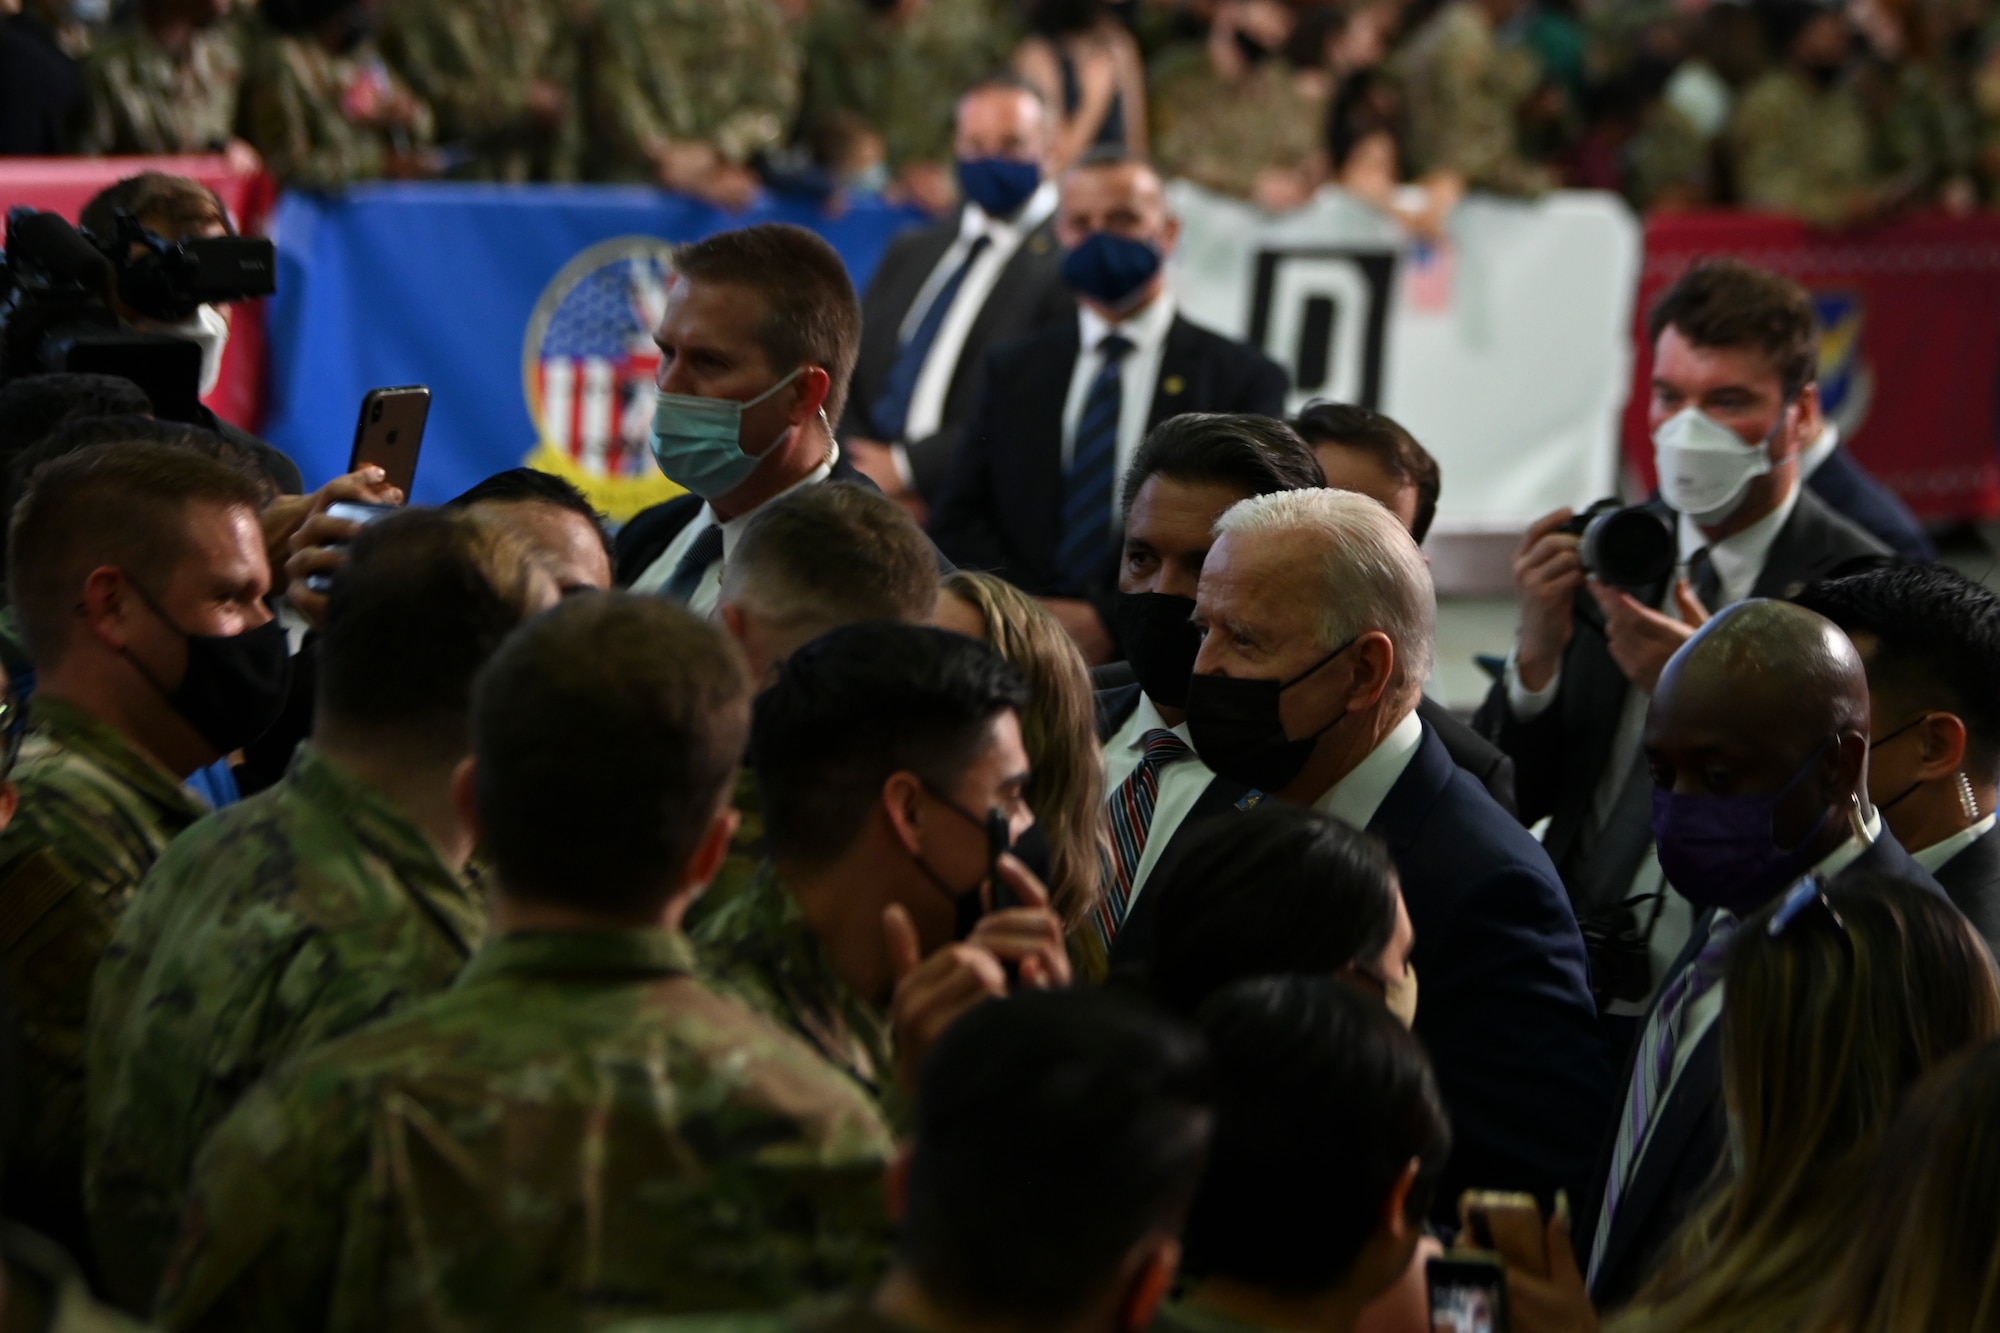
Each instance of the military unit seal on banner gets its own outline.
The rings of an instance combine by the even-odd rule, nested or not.
[[[523,387],[539,441],[525,463],[570,480],[612,519],[622,521],[646,507],[683,492],[658,472],[648,445],[659,353],[652,336],[663,314],[671,268],[671,243],[654,237],[627,236],[596,243],[569,260],[544,289],[529,320],[523,347]]]

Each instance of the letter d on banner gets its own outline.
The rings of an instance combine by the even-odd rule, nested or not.
[[[1289,368],[1293,383],[1292,409],[1318,397],[1375,408],[1379,403],[1386,327],[1397,255],[1390,250],[1300,249],[1265,248],[1257,254],[1248,341]]]

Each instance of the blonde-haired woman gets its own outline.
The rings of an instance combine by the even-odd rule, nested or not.
[[[1802,1328],[1836,1276],[1835,1259],[1862,1227],[1899,1226],[1899,1218],[1866,1212],[1865,1189],[1887,1130],[1908,1092],[1929,1070],[2000,1035],[2000,984],[1983,940],[1942,894],[1887,877],[1859,876],[1831,887],[1809,879],[1740,926],[1725,970],[1721,1060],[1732,1147],[1723,1182],[1682,1230],[1665,1265],[1628,1308],[1605,1321],[1613,1333],[1794,1333]],[[1509,1273],[1515,1333],[1591,1330],[1597,1325],[1572,1263],[1554,1284]]]
[[[2000,1167],[2000,1044],[1995,1042],[1932,1073],[1912,1096],[1888,1137],[1859,1210],[1862,1223],[1847,1254],[1835,1265],[1833,1282],[1815,1317],[1807,1323],[1808,1333],[1982,1333],[2000,1327]]]
[[[1048,847],[1050,902],[1067,929],[1073,961],[1090,977],[1101,977],[1105,970],[1104,949],[1094,930],[1086,928],[1101,894],[1102,855],[1107,843],[1103,769],[1095,733],[1094,697],[1087,667],[1072,640],[1042,604],[1004,581],[988,574],[959,571],[944,579],[937,624],[987,641],[1027,679],[1032,694],[1028,713],[1022,720],[1024,742],[1034,769],[1028,798]]]

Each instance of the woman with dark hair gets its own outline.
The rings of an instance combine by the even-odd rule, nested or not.
[[[1027,0],[1025,15],[1030,32],[1012,57],[1015,71],[1036,87],[1053,113],[1057,127],[1047,170],[1055,176],[1092,148],[1116,149],[1138,158],[1147,155],[1144,72],[1136,41],[1102,0]]]

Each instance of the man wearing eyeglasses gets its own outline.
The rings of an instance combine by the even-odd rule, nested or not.
[[[1867,678],[1853,644],[1828,619],[1788,603],[1752,598],[1717,614],[1669,659],[1650,702],[1643,747],[1653,780],[1652,830],[1666,881],[1698,914],[1691,940],[1666,973],[1631,1060],[1599,1199],[1585,1202],[1581,1245],[1593,1298],[1600,1307],[1625,1304],[1663,1256],[1666,1245],[1711,1177],[1728,1143],[1720,1069],[1721,965],[1737,924],[1810,874],[1830,882],[1849,872],[1872,872],[1943,891],[1891,834],[1867,793],[1870,708]]]

